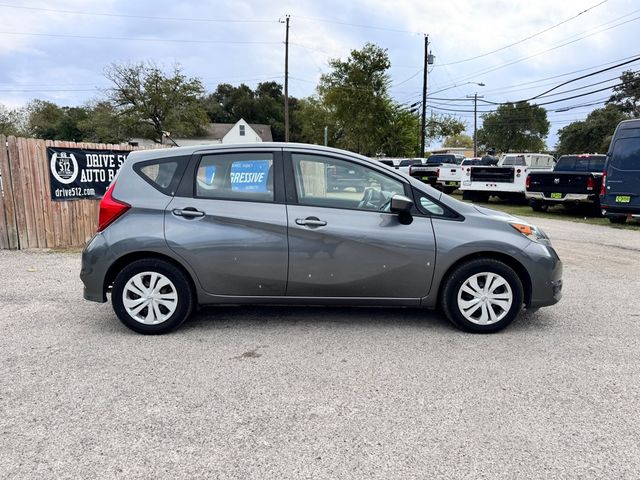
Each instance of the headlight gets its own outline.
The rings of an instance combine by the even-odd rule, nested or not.
[[[528,224],[511,222],[510,225],[516,230],[531,240],[536,242],[540,242],[542,240],[548,240],[548,238],[543,231],[539,229],[535,226]]]

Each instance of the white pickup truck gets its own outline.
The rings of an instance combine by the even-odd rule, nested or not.
[[[526,178],[530,171],[549,171],[553,169],[555,159],[551,155],[539,153],[510,153],[504,155],[497,166],[486,166],[480,165],[468,167],[463,173],[460,189],[463,193],[463,198],[475,201],[488,201],[491,196],[497,196],[502,199],[525,200]]]
[[[473,158],[466,158],[458,165],[443,164],[437,171],[437,178],[436,182],[442,191],[449,194],[459,188],[463,177],[463,173],[468,170],[471,165],[476,165],[480,162],[480,158],[475,157]]]

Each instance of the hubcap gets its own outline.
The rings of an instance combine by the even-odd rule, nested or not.
[[[178,303],[177,291],[173,283],[165,276],[157,272],[142,272],[130,278],[123,290],[122,298],[125,309],[132,319],[143,324],[154,325],[166,321],[176,310]]]
[[[506,316],[513,303],[513,294],[509,283],[501,276],[492,272],[484,272],[473,275],[464,282],[459,290],[457,300],[460,311],[465,318],[471,322],[480,325],[490,325],[498,322]]]

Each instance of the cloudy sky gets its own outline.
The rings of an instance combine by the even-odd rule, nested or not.
[[[392,95],[407,106],[421,99],[424,35],[428,33],[436,63],[428,71],[430,97],[427,111],[456,114],[467,122],[471,133],[473,125],[473,102],[464,98],[477,92],[488,102],[512,101],[532,98],[563,82],[639,57],[640,4],[635,0],[541,0],[533,1],[427,0],[327,0],[321,1],[183,0],[179,1],[67,0],[0,0],[0,103],[16,108],[34,98],[47,99],[62,105],[78,105],[101,96],[101,90],[109,86],[103,74],[108,64],[151,60],[167,67],[178,61],[187,75],[201,78],[209,91],[222,82],[255,86],[258,82],[284,79],[284,15],[290,15],[290,94],[297,97],[312,95],[321,72],[327,72],[328,58],[343,58],[369,41],[387,49],[391,60]],[[537,100],[548,108],[552,129],[547,144],[554,146],[557,128],[584,117],[607,98],[621,71],[640,69],[640,60],[571,83]],[[478,102],[479,112],[491,110],[491,103]]]

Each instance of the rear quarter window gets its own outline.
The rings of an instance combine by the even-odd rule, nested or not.
[[[134,171],[143,179],[159,191],[167,195],[174,195],[178,184],[186,167],[188,157],[178,157],[174,158],[144,161],[138,163],[133,166]]]

